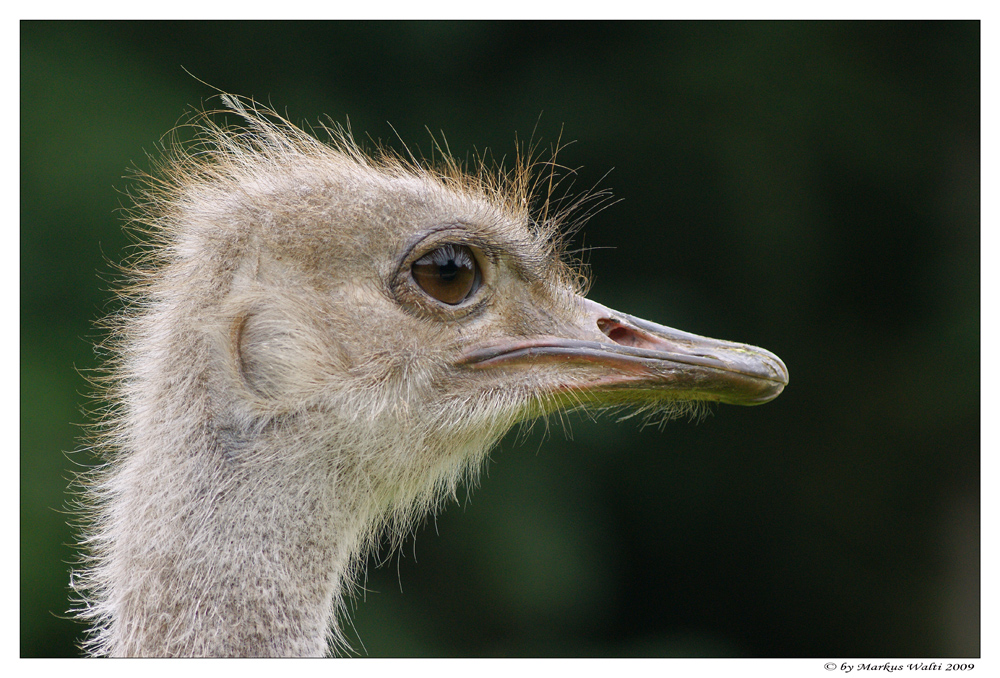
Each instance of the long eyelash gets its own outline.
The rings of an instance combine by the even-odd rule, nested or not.
[[[468,251],[462,248],[457,248],[451,244],[445,244],[428,254],[436,265],[444,265],[453,260],[458,266],[472,266],[473,264],[470,258]]]

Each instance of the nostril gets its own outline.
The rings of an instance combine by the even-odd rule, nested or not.
[[[601,318],[597,320],[598,328],[610,339],[617,344],[627,346],[635,346],[639,344],[639,339],[634,331],[614,320],[605,318]]]
[[[623,327],[619,326],[607,333],[607,336],[616,343],[624,345],[635,345],[635,338],[633,334]]]

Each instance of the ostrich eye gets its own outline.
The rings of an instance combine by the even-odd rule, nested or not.
[[[413,263],[411,270],[412,276],[421,289],[436,300],[451,305],[456,305],[461,303],[477,290],[481,282],[481,274],[474,255],[469,247],[462,245],[446,244],[428,253]]]

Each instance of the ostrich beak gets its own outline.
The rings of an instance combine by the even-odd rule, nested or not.
[[[708,338],[670,328],[622,313],[583,298],[577,298],[582,314],[566,336],[515,337],[475,347],[464,354],[459,364],[476,370],[518,365],[526,366],[556,363],[578,366],[567,389],[592,392],[621,391],[668,392],[678,400],[706,400],[741,405],[756,405],[770,401],[779,395],[788,382],[788,370],[776,355],[758,347]]]

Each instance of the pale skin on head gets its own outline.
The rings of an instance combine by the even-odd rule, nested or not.
[[[83,478],[86,561],[73,577],[78,616],[91,625],[86,650],[111,656],[295,656],[331,654],[344,644],[337,621],[360,560],[380,533],[403,536],[415,521],[453,494],[463,477],[478,472],[490,447],[514,425],[561,409],[630,407],[670,416],[692,401],[759,404],[778,396],[789,378],[781,360],[763,349],[683,333],[606,308],[582,296],[582,278],[561,250],[560,226],[568,214],[549,215],[548,199],[533,213],[530,161],[505,174],[479,168],[468,176],[448,157],[435,169],[382,152],[370,158],[342,131],[325,143],[245,101],[223,97],[245,124],[228,129],[201,115],[197,142],[173,145],[155,178],[147,178],[133,215],[149,242],[128,269],[123,309],[109,320],[111,358],[101,387],[109,407],[94,431],[106,464]]]

